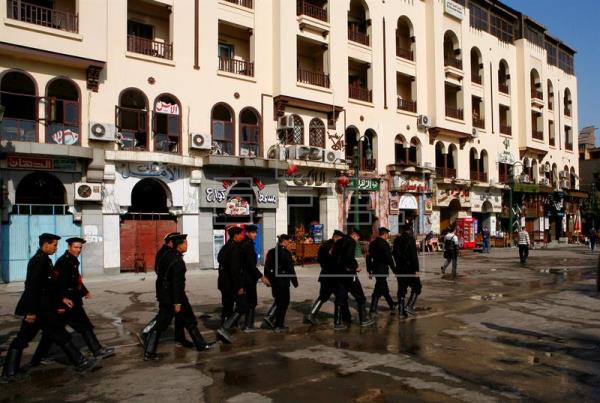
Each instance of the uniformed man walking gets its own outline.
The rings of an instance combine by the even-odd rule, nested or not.
[[[346,234],[338,230],[335,230],[331,239],[323,243],[319,248],[317,256],[317,259],[321,267],[321,269],[318,281],[320,282],[320,290],[318,298],[314,302],[309,313],[304,317],[305,321],[314,325],[318,324],[316,317],[322,306],[325,303],[329,300],[331,296],[336,294],[339,278],[336,273],[335,261],[333,256],[334,252],[334,244]]]
[[[68,248],[55,264],[56,281],[58,288],[58,299],[62,305],[60,319],[80,334],[92,354],[97,358],[106,358],[114,355],[114,348],[106,348],[101,345],[93,331],[94,327],[86,313],[83,306],[83,298],[88,299],[93,297],[85,286],[79,270],[80,263],[78,258],[86,241],[78,236],[66,240]],[[51,344],[50,338],[44,334],[30,363],[34,366],[39,365],[44,357],[49,351]]]
[[[19,371],[22,352],[35,337],[40,330],[53,342],[60,347],[78,372],[83,372],[95,366],[95,358],[87,359],[71,341],[71,337],[59,316],[59,310],[57,287],[55,280],[54,267],[49,257],[55,253],[58,245],[59,236],[52,234],[45,233],[39,236],[39,249],[33,257],[28,261],[25,289],[15,309],[15,314],[24,317],[19,330],[9,347],[5,360],[2,375],[3,381],[13,381],[21,379]]]
[[[290,282],[296,289],[298,286],[298,282],[295,271],[291,253],[288,249],[290,239],[289,235],[283,234],[279,236],[276,248],[270,249],[266,255],[265,273],[270,283],[274,300],[275,309],[273,313],[274,319],[274,328],[275,332],[282,332],[288,330],[285,326],[285,318],[290,300]],[[269,322],[273,323],[273,318],[269,318]]]
[[[407,313],[415,314],[414,308],[418,296],[421,292],[422,288],[420,278],[418,274],[419,270],[419,265],[416,241],[412,233],[412,229],[410,225],[406,224],[401,227],[401,235],[395,239],[393,246],[393,254],[395,262],[395,272],[398,283],[398,298],[399,312],[402,317],[408,317]],[[411,293],[407,303],[405,298],[409,286],[411,289]]]
[[[186,266],[182,256],[188,249],[187,234],[180,234],[172,237],[173,251],[167,252],[159,263],[157,275],[157,295],[159,303],[159,311],[156,325],[148,336],[144,354],[144,360],[155,360],[161,357],[156,353],[161,333],[166,330],[175,316],[179,316],[184,326],[190,335],[195,347],[199,351],[204,351],[210,349],[212,345],[206,342],[200,333],[197,324],[197,320],[185,292],[185,279]]]
[[[257,227],[254,225],[247,225],[245,228],[245,237],[240,244],[240,253],[243,275],[243,286],[246,296],[246,300],[248,304],[248,311],[245,316],[244,331],[249,332],[255,330],[255,311],[257,304],[257,281],[259,280],[266,285],[270,285],[268,279],[260,271],[257,267],[258,262],[258,258],[255,247],[255,241],[257,234]]]
[[[390,268],[394,270],[395,266],[390,246],[388,241],[390,230],[382,226],[378,231],[379,236],[374,239],[369,245],[369,252],[367,258],[367,267],[370,277],[375,277],[375,285],[371,300],[370,315],[377,315],[379,298],[384,297],[389,306],[391,313],[395,313],[395,304],[390,294],[387,278],[388,277]]]

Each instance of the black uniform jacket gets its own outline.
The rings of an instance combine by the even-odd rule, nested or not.
[[[347,273],[355,274],[358,267],[358,263],[355,257],[356,251],[356,242],[349,236],[345,236],[335,242],[334,249],[334,254],[335,268],[336,272],[343,274],[349,274]]]
[[[246,237],[240,244],[240,253],[242,265],[242,269],[244,274],[244,283],[250,285],[256,284],[259,279],[262,278],[262,274],[257,267],[258,259],[255,249],[254,241]]]
[[[394,240],[393,249],[393,254],[396,265],[395,274],[413,274],[419,271],[419,264],[415,237],[408,233],[404,233]]]
[[[333,254],[334,241],[331,239],[321,245],[318,250],[317,259],[321,267],[321,273],[320,271],[319,281],[327,277],[323,277],[323,275],[329,275],[335,273],[335,262]]]
[[[289,250],[281,245],[278,245],[274,248],[269,250],[266,257],[265,271],[265,275],[273,286],[277,286],[277,285],[289,287],[290,281],[297,288],[298,283],[294,267],[292,254]]]
[[[185,280],[186,267],[182,254],[174,250],[170,251],[162,258],[158,267],[158,279],[161,279],[161,286],[158,290],[158,301],[163,304],[181,304],[187,302],[187,297],[185,291]]]
[[[58,307],[58,297],[56,281],[54,279],[54,267],[48,255],[47,255],[40,250],[29,260],[27,268],[27,273],[24,292],[18,302],[14,314],[24,316],[30,314],[37,315],[42,312],[46,312],[55,311]]]
[[[378,237],[369,243],[369,250],[367,258],[367,269],[370,274],[388,274],[390,268],[394,271],[394,262],[391,249],[389,243],[381,237]]]
[[[219,265],[218,287],[222,292],[229,293],[236,293],[244,287],[243,276],[243,271],[241,259],[241,251],[240,244],[235,242],[232,238],[220,250],[217,258]]]
[[[83,305],[82,299],[89,293],[83,282],[82,277],[79,272],[79,267],[80,263],[78,258],[66,251],[56,262],[55,267],[57,274],[57,279],[59,298],[61,302],[63,298],[67,298],[74,302],[75,305],[79,306]]]
[[[154,268],[156,273],[158,270],[158,268],[160,261],[164,255],[173,249],[168,246],[169,245],[163,244],[159,250],[157,252],[155,256],[155,266]]]

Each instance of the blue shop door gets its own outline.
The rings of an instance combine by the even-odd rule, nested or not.
[[[52,233],[61,236],[57,252],[51,258],[54,263],[59,256],[63,254],[67,246],[65,240],[70,237],[81,236],[81,229],[79,224],[73,222],[73,215],[11,215],[9,225],[2,225],[2,260],[1,264],[3,281],[8,282],[22,281],[26,280],[27,265],[28,261],[38,249],[38,236],[45,232]]]

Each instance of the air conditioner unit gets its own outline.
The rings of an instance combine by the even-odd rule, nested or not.
[[[324,161],[324,157],[325,149],[320,147],[310,147],[310,151],[308,159],[312,161],[317,161],[322,162]]]
[[[544,177],[539,179],[539,184],[547,186],[550,186],[550,182],[548,178],[547,178]]]
[[[212,141],[212,137],[210,134],[192,133],[190,135],[190,148],[194,149],[209,150],[211,149]]]
[[[433,163],[428,161],[429,162],[425,162],[424,165],[424,167],[429,169],[433,169]]]
[[[551,166],[547,164],[545,165],[544,166],[544,173],[548,173],[551,172]]]
[[[286,149],[284,146],[280,145],[272,145],[267,152],[267,157],[268,159],[272,159],[284,161],[287,159]]]
[[[292,145],[286,147],[287,149],[288,158],[290,159],[301,160],[306,160],[310,159],[311,147],[300,145]]]
[[[562,179],[568,178],[569,173],[566,171],[560,171],[559,174],[559,178]]]
[[[328,163],[346,163],[345,152],[342,150],[335,151],[331,150],[325,150],[324,155],[324,161]]]
[[[101,123],[97,122],[90,122],[89,127],[89,140],[100,141],[114,142],[116,135],[116,128],[114,124]]]
[[[473,128],[472,130],[471,137],[473,138],[477,138],[479,133],[477,128]]]
[[[430,117],[426,115],[419,115],[417,120],[417,124],[418,128],[425,129],[432,127],[432,121]]]
[[[102,185],[94,183],[75,183],[75,200],[80,201],[102,201]]]
[[[571,188],[570,187],[570,181],[568,180],[564,180],[564,179],[560,181],[560,188],[567,189]]]
[[[284,129],[293,128],[294,126],[294,120],[293,115],[286,115],[278,119],[278,129]]]

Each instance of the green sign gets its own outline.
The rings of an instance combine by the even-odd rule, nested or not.
[[[513,187],[513,190],[519,192],[538,193],[539,191],[539,186],[536,184],[519,183],[515,183]]]
[[[352,178],[349,182],[348,189],[353,190],[378,191],[380,188],[380,180],[373,178]]]
[[[54,161],[54,168],[55,170],[64,171],[76,171],[76,162],[74,159],[66,158],[55,158]]]

